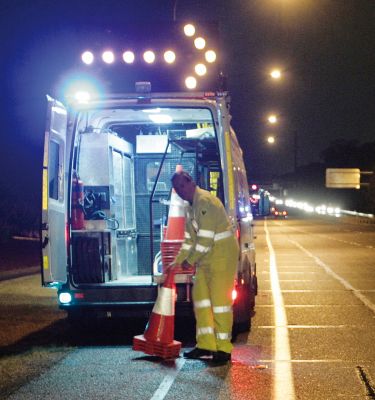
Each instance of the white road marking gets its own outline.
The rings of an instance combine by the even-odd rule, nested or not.
[[[184,358],[180,358],[176,360],[176,367],[173,369],[169,369],[167,374],[153,395],[150,400],[163,400],[167,394],[175,379],[185,363],[186,360]]]
[[[264,222],[264,228],[266,236],[267,245],[269,250],[270,264],[270,276],[272,291],[274,306],[274,318],[275,322],[274,339],[274,362],[273,399],[278,400],[295,400],[295,393],[293,376],[292,371],[291,358],[286,314],[283,299],[280,288],[275,253],[270,238],[269,232],[267,226],[267,219]]]
[[[337,274],[326,264],[322,261],[319,257],[315,256],[297,242],[293,240],[287,239],[302,251],[308,256],[314,260],[316,264],[322,267],[326,272],[326,273],[330,275],[340,282],[346,289],[350,291],[365,305],[371,310],[375,313],[375,305],[368,299],[358,290],[355,288],[348,282],[343,278]]]

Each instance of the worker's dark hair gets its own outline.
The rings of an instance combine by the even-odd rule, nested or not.
[[[176,178],[181,177],[183,177],[186,181],[191,182],[193,182],[194,181],[192,177],[188,173],[184,171],[179,171],[181,172],[176,172],[172,175],[171,179],[172,183]]]

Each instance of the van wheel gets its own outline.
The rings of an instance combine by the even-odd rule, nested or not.
[[[252,314],[253,304],[252,298],[254,297],[251,290],[251,285],[247,284],[238,287],[238,299],[233,308],[234,322],[232,332],[232,337],[236,336],[238,333],[245,332],[249,331],[251,326],[251,318]]]

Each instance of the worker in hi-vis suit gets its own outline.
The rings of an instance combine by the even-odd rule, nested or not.
[[[182,171],[174,174],[171,179],[173,187],[178,195],[184,200],[188,201],[189,205],[186,209],[185,238],[181,248],[172,265],[181,265],[183,269],[195,264],[196,270],[195,280],[192,293],[197,327],[196,334],[197,346],[192,350],[184,353],[184,357],[188,358],[197,359],[212,357],[213,362],[222,363],[230,360],[233,346],[231,342],[231,334],[233,321],[232,298],[232,292],[239,254],[239,246],[224,207],[220,200],[208,192],[198,187],[190,175]]]

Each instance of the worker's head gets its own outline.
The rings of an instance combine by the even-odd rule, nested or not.
[[[192,203],[194,196],[196,185],[193,179],[188,173],[184,171],[180,171],[173,174],[171,179],[173,187],[178,195],[184,200],[188,201]]]

